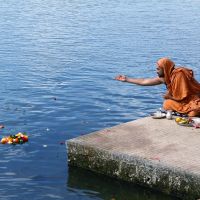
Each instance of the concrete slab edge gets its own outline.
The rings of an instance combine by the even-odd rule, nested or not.
[[[68,165],[76,166],[91,170],[95,172],[103,174],[126,181],[131,182],[161,191],[167,194],[174,195],[183,199],[193,200],[200,197],[200,177],[187,171],[184,171],[180,169],[171,167],[161,163],[152,161],[134,156],[129,156],[121,154],[117,154],[114,152],[109,152],[105,150],[96,148],[97,147],[88,146],[72,140],[68,140],[66,143],[67,147],[68,157]]]

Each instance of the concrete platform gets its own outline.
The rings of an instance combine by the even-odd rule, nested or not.
[[[184,199],[198,199],[200,196],[200,129],[196,129],[192,127],[178,126],[174,120],[160,119],[152,119],[151,117],[147,117],[102,130],[73,139],[67,141],[68,159],[69,165],[73,165],[81,167],[116,178],[135,183],[162,191],[168,194],[174,195]]]

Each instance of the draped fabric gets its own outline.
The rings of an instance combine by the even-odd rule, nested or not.
[[[166,86],[170,93],[171,95],[171,74],[175,68],[175,66],[174,62],[167,58],[162,58],[158,61],[159,63],[159,67],[163,69],[164,73],[164,78]]]
[[[162,58],[159,63],[161,63],[159,67],[161,67],[164,71],[164,78],[168,92],[172,97],[173,99],[174,100],[170,99],[165,100],[163,105],[164,109],[169,110],[173,110],[178,112],[187,114],[192,111],[194,111],[198,114],[200,114],[200,83],[198,83],[195,79],[193,75],[193,71],[190,69],[184,67],[174,68],[174,63],[167,58]]]

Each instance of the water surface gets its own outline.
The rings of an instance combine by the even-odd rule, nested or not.
[[[198,24],[200,17],[199,8],[200,2],[196,0],[190,1],[174,0],[161,1],[129,0],[123,1],[117,0],[87,1],[69,0],[49,1],[45,0],[15,1],[8,0],[0,2],[0,82],[1,88],[0,105],[0,122],[5,125],[5,129],[1,130],[1,137],[23,131],[29,134],[30,140],[28,144],[14,146],[0,145],[0,199],[8,200],[12,199],[19,200],[31,198],[35,199],[127,199],[150,200],[163,199],[170,200],[174,198],[136,186],[131,185],[75,168],[68,169],[65,145],[62,143],[68,139],[145,116],[162,106],[162,95],[165,91],[165,86],[144,87],[118,82],[113,79],[119,73],[134,77],[148,77],[155,76],[155,63],[160,57],[169,56],[179,65],[185,65],[193,69],[198,80],[200,80],[199,63],[200,42],[199,37],[200,28]]]

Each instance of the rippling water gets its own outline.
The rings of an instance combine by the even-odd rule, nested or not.
[[[154,0],[150,1],[140,0],[129,0],[123,1],[117,0],[87,1],[69,0],[45,0],[15,1],[7,0],[0,3],[0,83],[1,87],[0,106],[0,122],[4,124],[5,128],[1,130],[1,136],[12,134],[22,131],[29,132],[30,142],[26,144],[13,146],[0,145],[0,199],[6,200],[15,199],[19,200],[31,198],[35,199],[136,199],[140,200],[175,199],[148,190],[94,174],[81,169],[73,168],[68,169],[64,141],[71,138],[107,127],[139,118],[147,115],[156,109],[162,106],[162,95],[166,89],[162,86],[150,87],[136,86],[115,81],[113,78],[120,73],[135,77],[150,77],[155,75],[155,63],[159,57],[169,56],[179,65],[186,65],[194,70],[197,79],[200,80],[199,65],[200,42],[199,38],[200,2],[196,0],[191,1],[187,0],[164,1]]]

